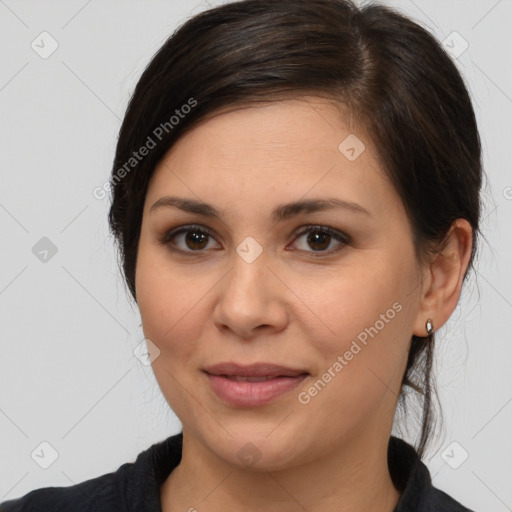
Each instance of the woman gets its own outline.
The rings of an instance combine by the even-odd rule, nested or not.
[[[246,0],[217,7],[191,18],[163,45],[141,77],[129,105],[120,133],[111,179],[113,200],[108,221],[119,245],[126,282],[138,306],[155,376],[167,401],[183,425],[182,432],[153,446],[115,472],[66,488],[43,488],[1,505],[1,511],[236,511],[468,511],[464,506],[432,485],[427,467],[421,461],[433,426],[431,373],[435,331],[446,323],[456,306],[475,254],[480,212],[481,161],[479,136],[468,92],[454,64],[431,35],[409,19],[383,6],[357,7],[347,0]],[[395,414],[410,388],[423,398],[421,431],[416,448],[391,434]]]

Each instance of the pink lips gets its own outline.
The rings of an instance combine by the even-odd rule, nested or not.
[[[299,385],[307,376],[308,372],[267,363],[260,363],[247,366],[242,366],[235,363],[221,363],[216,365],[208,367],[204,370],[214,391],[224,401],[232,406],[247,407],[261,406],[268,403]]]

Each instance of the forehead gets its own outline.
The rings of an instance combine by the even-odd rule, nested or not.
[[[155,171],[148,190],[148,201],[156,200],[163,194],[194,196],[210,203],[268,205],[285,200],[295,200],[307,196],[338,195],[344,199],[372,204],[372,209],[384,208],[389,201],[396,201],[396,195],[375,157],[371,142],[364,133],[355,131],[351,122],[342,118],[342,111],[328,100],[312,97],[305,99],[292,99],[235,109],[229,108],[218,112],[201,122],[181,137],[162,160]]]

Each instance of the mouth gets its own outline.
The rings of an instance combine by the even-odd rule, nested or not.
[[[259,363],[248,366],[244,366],[234,363],[222,363],[203,369],[213,390],[220,399],[229,405],[237,407],[253,407],[265,405],[275,400],[298,386],[309,374],[306,370],[275,365],[271,363]]]
[[[255,377],[251,377],[236,375],[218,375],[218,376],[227,378],[227,379],[239,382],[262,382],[275,379],[275,378],[284,377],[286,376],[277,376],[273,377],[269,376]]]
[[[243,365],[232,362],[223,362],[205,368],[204,371],[212,375],[221,375],[229,377],[239,377],[272,378],[281,376],[286,377],[297,377],[295,376],[305,373],[309,373],[304,369],[298,369],[274,364],[266,362],[256,363],[249,365]]]

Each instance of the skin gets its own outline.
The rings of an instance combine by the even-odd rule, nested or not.
[[[183,453],[181,462],[160,488],[163,512],[195,510],[316,511],[368,511],[392,512],[401,496],[392,484],[387,464],[387,448],[412,334],[426,336],[425,321],[432,317],[436,331],[447,321],[459,299],[463,276],[469,261],[472,233],[468,222],[459,218],[453,225],[444,251],[421,264],[415,258],[411,226],[399,197],[382,170],[365,131],[354,131],[335,106],[325,99],[310,96],[222,112],[207,119],[180,138],[157,167],[150,183],[145,202],[136,270],[136,291],[144,333],[161,351],[151,364],[164,397],[183,425]],[[266,361],[308,371],[309,375],[300,386],[265,406],[241,408],[225,404],[212,390],[202,368],[225,360],[245,364]],[[299,402],[298,394],[309,389],[366,328],[374,325],[397,302],[401,308],[307,405]],[[269,214],[279,204],[305,199],[335,197],[362,205],[371,215],[336,209],[300,214],[276,224]],[[167,195],[204,201],[223,211],[220,220],[166,206],[149,211],[154,202]],[[181,233],[166,245],[159,241],[168,232],[192,223],[210,231],[212,236],[192,246]],[[329,227],[351,237],[346,245],[329,236],[324,244],[295,234],[308,225]],[[353,162],[338,150],[339,143],[353,132],[367,147]],[[235,251],[247,236],[253,237],[264,251],[250,264]],[[261,459],[248,466],[236,455],[250,441]],[[171,246],[187,253],[172,252]]]

